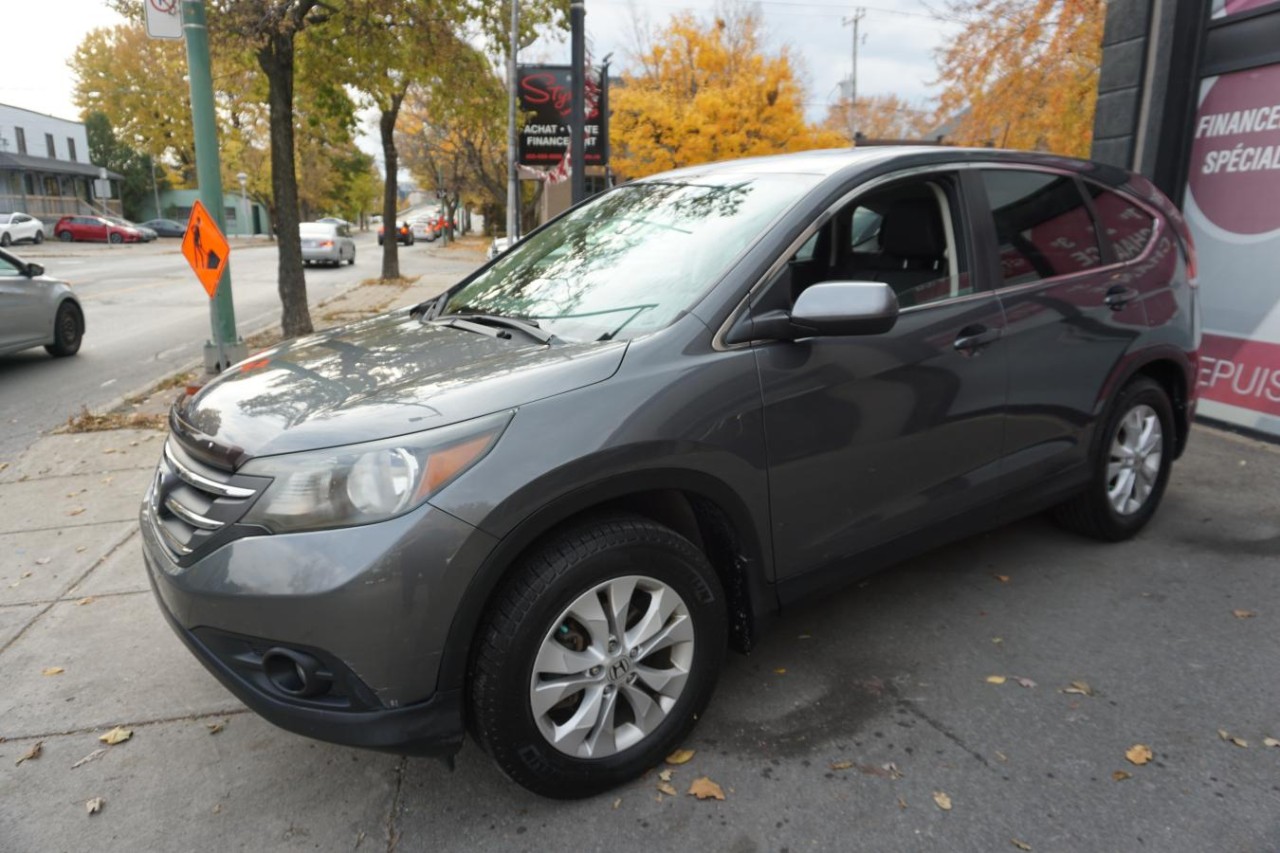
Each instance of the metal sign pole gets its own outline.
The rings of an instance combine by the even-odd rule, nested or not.
[[[216,130],[216,124],[204,0],[183,0],[183,28],[186,36],[193,126],[200,198],[221,231],[226,233],[223,195]],[[206,347],[206,369],[211,373],[221,372],[231,363],[247,356],[247,347],[239,338],[236,331],[232,293],[232,277],[228,259],[223,259],[224,271],[215,296],[210,300],[212,340]]]

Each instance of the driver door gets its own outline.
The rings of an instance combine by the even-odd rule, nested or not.
[[[841,206],[770,285],[752,312],[786,306],[804,287],[825,280],[871,280],[887,282],[899,297],[900,313],[893,330],[879,335],[815,337],[788,342],[757,342],[754,349],[762,390],[777,575],[780,579],[827,567],[856,573],[848,558],[980,505],[997,492],[1008,370],[1001,338],[1005,322],[999,302],[971,267],[974,256],[958,174],[940,171],[876,189]]]

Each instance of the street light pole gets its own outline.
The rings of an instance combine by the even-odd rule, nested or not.
[[[585,147],[584,143],[585,123],[585,10],[583,0],[572,0],[570,8],[571,43],[571,67],[570,164],[570,179],[572,203],[576,205],[585,199]]]
[[[242,222],[241,233],[248,235],[249,215],[249,210],[247,200],[247,185],[248,175],[242,171],[237,174],[237,179],[240,185],[242,200],[241,208]]]
[[[507,66],[508,98],[508,179],[506,233],[509,245],[518,235],[519,178],[517,168],[517,129],[516,125],[517,111],[517,56],[519,45],[519,0],[511,0],[511,24],[509,52]]]

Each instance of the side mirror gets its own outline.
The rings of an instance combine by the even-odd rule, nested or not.
[[[24,270],[24,275],[29,278],[34,278],[44,275],[45,271],[44,267],[35,263],[28,263]]]
[[[899,308],[895,293],[886,283],[861,281],[830,281],[812,285],[801,292],[791,312],[791,323],[797,333],[796,337],[834,335],[873,335],[889,331],[895,325]]]

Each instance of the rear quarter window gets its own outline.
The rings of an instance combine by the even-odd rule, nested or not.
[[[1155,218],[1140,206],[1119,193],[1091,184],[1086,184],[1093,203],[1104,239],[1109,243],[1116,261],[1126,262],[1141,256],[1151,241],[1155,228]]]

